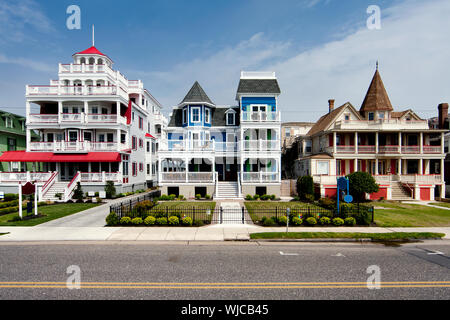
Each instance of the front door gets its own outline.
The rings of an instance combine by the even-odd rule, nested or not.
[[[226,164],[225,167],[225,181],[237,181],[238,167],[236,163],[232,164]]]

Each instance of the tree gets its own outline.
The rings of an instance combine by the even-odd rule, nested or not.
[[[311,195],[314,196],[314,185],[313,178],[310,176],[303,176],[297,179],[297,190],[299,197],[303,200],[305,200],[307,195]]]
[[[349,180],[349,185],[350,193],[358,203],[365,199],[365,193],[369,194],[374,193],[379,191],[379,186],[376,181],[372,175],[366,172],[355,172],[347,176]]]
[[[109,199],[113,198],[116,194],[116,189],[113,181],[107,181],[105,188],[106,197]]]
[[[80,182],[77,182],[77,186],[75,190],[74,189],[73,198],[77,200],[81,200],[82,201],[84,197],[84,195]]]

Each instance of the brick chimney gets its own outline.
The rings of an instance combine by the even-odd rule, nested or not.
[[[331,113],[334,109],[335,101],[334,99],[330,99],[329,101],[328,99],[329,107],[329,113]]]
[[[439,129],[446,129],[445,126],[446,121],[448,117],[448,113],[449,107],[448,103],[442,103],[438,105],[439,115]]]

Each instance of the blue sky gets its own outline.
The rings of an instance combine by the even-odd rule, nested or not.
[[[72,53],[87,49],[91,44],[91,25],[96,24],[96,47],[115,61],[115,66],[130,79],[142,79],[146,87],[164,105],[167,114],[181,100],[194,82],[198,80],[213,101],[218,104],[233,104],[240,70],[269,70],[277,72],[283,94],[280,101],[284,121],[316,121],[327,109],[327,100],[334,97],[339,105],[349,101],[356,107],[360,106],[375,69],[375,61],[379,59],[382,76],[395,109],[401,110],[411,108],[424,117],[437,115],[437,105],[441,102],[450,102],[450,66],[446,52],[450,50],[450,3],[446,0],[392,0],[388,1],[362,0],[226,0],[193,0],[189,1],[151,0],[105,1],[101,0],[71,1],[0,0],[0,108],[24,115],[25,84],[46,84],[57,77],[57,63],[70,63]],[[66,8],[72,4],[80,5],[82,17],[82,30],[68,30],[66,26]],[[367,30],[367,7],[373,4],[380,5],[382,14],[382,30]]]

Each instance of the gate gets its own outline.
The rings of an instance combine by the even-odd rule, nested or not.
[[[234,208],[232,207],[221,207],[216,210],[211,223],[218,224],[251,224],[253,223],[245,207]]]

